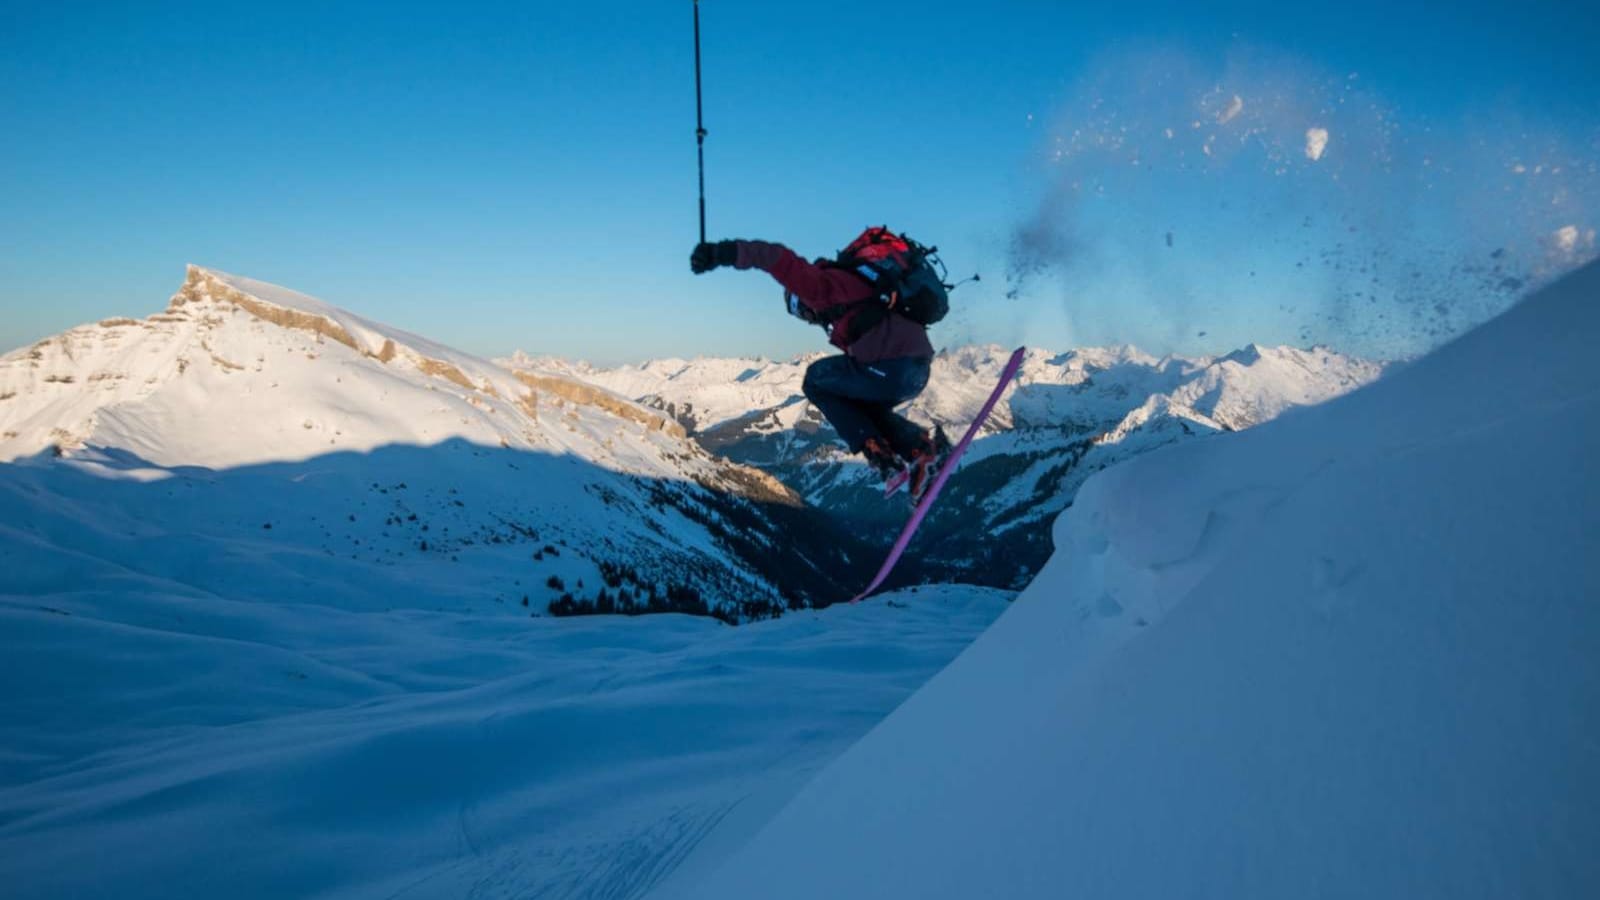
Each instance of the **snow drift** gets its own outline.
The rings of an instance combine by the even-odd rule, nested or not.
[[[1600,266],[1591,264],[1450,345],[1356,393],[1241,433],[1173,446],[1094,476],[1055,527],[1055,557],[1008,613],[961,657],[823,773],[721,869],[685,897],[969,897],[1600,896],[1600,754],[1595,723],[1600,710],[1600,494],[1600,385],[1591,353],[1600,339]]]

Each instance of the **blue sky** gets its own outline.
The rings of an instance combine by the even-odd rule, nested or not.
[[[885,222],[942,247],[953,276],[982,271],[936,338],[1044,345],[1132,342],[1156,351],[1219,352],[1245,342],[1327,342],[1368,353],[1410,353],[1494,311],[1514,288],[1484,287],[1544,276],[1593,252],[1600,156],[1600,26],[1576,4],[1260,6],[1205,4],[925,3],[870,17],[861,3],[702,2],[710,233],[780,240],[811,257],[836,250],[864,225]],[[672,355],[786,355],[823,347],[820,333],[782,315],[777,288],[760,273],[688,274],[685,260],[696,236],[691,2],[444,4],[7,3],[0,29],[0,350],[91,320],[159,310],[189,261],[284,285],[486,356],[521,349],[612,362]],[[1311,161],[1302,143],[1309,126],[1331,131],[1325,156]]]

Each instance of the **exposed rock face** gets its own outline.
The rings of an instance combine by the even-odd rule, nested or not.
[[[676,422],[643,409],[639,405],[592,385],[564,378],[516,370],[513,375],[520,381],[536,391],[543,391],[566,402],[595,407],[631,421],[637,422],[654,431],[663,431],[674,437],[686,438],[686,430]]]
[[[218,301],[237,307],[262,320],[281,327],[306,331],[329,338],[357,350],[362,349],[355,339],[340,325],[327,317],[267,303],[238,289],[210,271],[191,264],[188,268],[185,283],[169,302],[169,311],[178,311],[190,304],[205,306]]]

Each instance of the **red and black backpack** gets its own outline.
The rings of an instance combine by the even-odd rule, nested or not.
[[[907,237],[897,235],[883,225],[866,229],[831,261],[820,261],[823,265],[849,270],[875,288],[876,296],[859,303],[838,307],[821,314],[813,313],[791,300],[789,306],[791,312],[831,330],[832,324],[852,311],[861,310],[850,322],[851,342],[894,313],[926,326],[937,323],[949,313],[949,286],[944,281],[944,269],[935,247],[927,247]]]

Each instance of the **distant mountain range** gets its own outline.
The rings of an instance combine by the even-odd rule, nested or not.
[[[1227,355],[1195,358],[1151,356],[1131,347],[1091,348],[1058,353],[1030,348],[1016,385],[1000,404],[925,526],[900,580],[961,580],[1021,588],[1048,556],[1047,528],[1032,527],[1064,510],[1087,475],[1119,461],[1168,444],[1261,424],[1296,406],[1318,403],[1377,379],[1384,365],[1319,348],[1249,346]],[[612,368],[519,353],[500,362],[511,367],[536,366],[603,387],[673,419],[707,451],[767,472],[871,544],[885,544],[904,518],[904,501],[883,501],[872,476],[857,458],[847,456],[827,425],[800,393],[805,367],[821,353],[785,362],[728,358],[666,359]],[[907,408],[910,417],[957,433],[966,427],[994,383],[1010,350],[997,346],[966,346],[939,353],[928,389]]]

